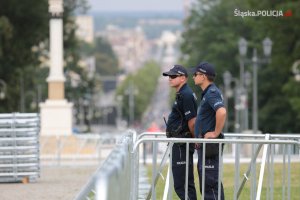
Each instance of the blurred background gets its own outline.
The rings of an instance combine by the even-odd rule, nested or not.
[[[114,0],[107,1],[91,0],[64,0],[63,30],[64,34],[64,59],[65,91],[66,99],[73,103],[73,133],[97,133],[124,129],[131,127],[139,131],[152,130],[156,131],[165,129],[163,117],[167,117],[174,94],[169,88],[167,79],[161,76],[162,71],[167,70],[177,63],[190,68],[205,60],[214,64],[217,72],[216,84],[223,90],[224,99],[229,111],[225,132],[241,132],[252,129],[272,133],[295,133],[300,132],[300,53],[300,0],[283,1],[249,0],[243,2],[236,0],[184,0],[144,1],[130,0],[126,1]],[[0,0],[0,113],[23,112],[39,112],[39,104],[47,99],[48,89],[46,79],[49,74],[49,23],[48,0],[28,0],[24,1],[12,0]],[[191,78],[189,83],[199,98],[201,94],[200,88],[195,87]]]

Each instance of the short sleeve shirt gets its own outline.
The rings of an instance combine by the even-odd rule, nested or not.
[[[203,91],[197,113],[197,116],[195,124],[195,136],[198,137],[201,135],[201,138],[205,133],[216,130],[215,129],[216,121],[216,111],[221,107],[225,107],[224,104],[223,97],[220,91],[213,82],[211,85],[210,85]]]
[[[167,125],[167,129],[169,129],[169,131],[173,131],[177,129],[181,124],[182,127],[182,131],[185,132],[189,132],[188,121],[193,118],[196,117],[197,113],[197,104],[196,100],[197,100],[195,95],[191,89],[187,84],[184,84],[177,93],[176,95],[176,99],[172,107],[172,110],[168,117]]]

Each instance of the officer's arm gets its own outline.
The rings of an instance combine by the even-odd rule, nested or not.
[[[215,133],[215,137],[218,137],[222,131],[223,128],[225,123],[226,117],[226,109],[224,107],[220,107],[216,112],[216,120]]]
[[[206,135],[205,133],[205,138],[217,138],[220,134],[221,133],[225,123],[226,117],[226,109],[223,107],[221,107],[217,109],[216,114],[216,122],[215,131],[213,132],[208,132]]]
[[[188,125],[189,129],[192,134],[193,139],[195,137],[194,134],[194,129],[196,117],[193,117],[195,118],[191,118],[188,122]]]

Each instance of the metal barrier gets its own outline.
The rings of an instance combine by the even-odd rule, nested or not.
[[[250,199],[260,199],[262,194],[262,187],[264,182],[266,166],[268,167],[267,188],[266,194],[267,198],[273,199],[274,187],[274,180],[280,178],[282,181],[282,199],[291,199],[291,193],[290,189],[291,185],[291,158],[294,161],[300,162],[299,150],[300,144],[300,135],[292,135],[248,134],[225,134],[225,139],[191,139],[165,138],[165,133],[144,133],[138,136],[138,140],[135,144],[133,150],[133,154],[138,154],[139,144],[152,143],[153,148],[152,163],[152,182],[147,199],[156,199],[156,185],[158,177],[161,176],[162,170],[165,164],[169,154],[168,150],[172,147],[174,143],[202,143],[204,148],[203,153],[203,158],[202,163],[205,163],[205,145],[209,143],[218,143],[221,150],[221,144],[227,144],[224,153],[223,157],[219,151],[219,180],[218,185],[220,189],[223,171],[223,159],[227,159],[234,163],[235,167],[234,183],[234,195],[229,199],[239,199],[241,193],[247,181],[251,181],[250,190]],[[241,146],[250,148],[251,153],[250,158],[243,161],[244,163],[250,162],[247,170],[244,174],[241,181],[240,180]],[[169,165],[163,199],[172,199],[172,186],[170,186],[172,182],[172,172]],[[157,147],[159,143],[167,143],[169,144],[164,155],[158,160]],[[282,177],[275,177],[274,170],[274,162],[279,162],[283,164]],[[260,170],[258,180],[256,178],[256,170],[257,164],[260,164]],[[204,179],[202,179],[202,195],[204,192]],[[157,171],[157,161],[161,161],[160,166]],[[277,154],[274,152],[279,152],[279,149],[283,150],[281,154]],[[205,174],[204,165],[202,167],[202,174]],[[137,199],[138,194],[135,194],[132,199]],[[296,155],[292,156],[292,150],[293,148]],[[188,175],[188,171],[186,166],[186,178]],[[172,157],[171,153],[169,157],[171,163]],[[186,156],[186,163],[188,163],[188,156]],[[231,144],[231,153],[228,146],[229,146]],[[138,173],[134,173],[135,177],[138,176]],[[187,177],[186,179],[185,186],[187,186]],[[186,198],[187,200],[187,189],[186,187]],[[135,163],[139,166],[139,161]],[[134,187],[138,188],[140,186],[136,185]],[[204,195],[200,198],[205,199]],[[220,191],[219,194],[218,199],[220,199]],[[262,147],[263,151],[261,152]]]
[[[140,144],[152,143],[152,179],[150,188],[146,199],[156,199],[156,185],[164,167],[172,161],[172,155],[169,151],[174,143],[202,143],[203,147],[209,143],[218,143],[220,148],[222,144],[226,144],[223,153],[219,152],[219,189],[222,179],[224,162],[234,163],[235,169],[233,180],[234,184],[234,190],[233,195],[228,199],[239,199],[247,181],[251,182],[249,198],[259,200],[264,192],[268,199],[274,199],[273,195],[274,191],[274,180],[279,178],[282,182],[282,199],[291,199],[291,172],[298,169],[291,169],[291,160],[300,162],[300,135],[240,134],[225,134],[225,139],[192,139],[166,138],[163,132],[154,133],[146,132],[137,136],[131,129],[113,151],[101,167],[96,172],[86,185],[77,196],[75,200],[90,199],[104,200],[117,199],[128,199],[135,200],[141,198],[139,191],[140,187],[139,182],[139,170],[141,161],[140,156]],[[162,199],[172,199],[172,171],[169,165],[164,192]],[[278,177],[274,172],[274,163],[281,162],[283,166],[282,173],[282,177]],[[249,164],[247,171],[240,177],[240,166],[241,162]],[[159,154],[158,147],[162,143],[167,144],[163,154]],[[256,169],[260,164],[260,170],[257,180]],[[185,181],[186,191],[185,195],[187,200],[187,178]],[[247,148],[247,152],[243,153],[242,148]],[[264,183],[267,190],[262,192]],[[186,166],[186,178],[188,175],[188,171]],[[203,163],[205,162],[205,156],[203,156]],[[268,172],[266,180],[266,168]],[[202,194],[201,199],[206,198]],[[204,166],[202,173],[205,174]],[[204,180],[202,179],[202,185],[204,185]],[[205,149],[202,154],[205,155]],[[205,186],[202,189],[204,192]],[[219,194],[218,199],[221,199]]]
[[[131,152],[133,146],[133,142],[136,138],[136,134],[135,131],[129,130],[122,138],[117,144],[116,146],[109,156],[99,168],[80,192],[75,199],[77,200],[90,199],[104,200],[127,199],[132,199],[131,196],[135,193],[133,185],[137,185],[136,180],[132,179],[134,173],[138,171],[138,169],[134,168],[139,166],[135,163],[134,163],[136,159],[132,158],[133,154]]]
[[[122,136],[118,134],[100,134],[92,133],[88,134],[86,133],[84,134],[76,134],[68,136],[41,136],[40,139],[41,165],[53,165],[62,166],[78,164],[80,163],[86,165],[97,165],[101,163],[109,154],[114,147],[116,143]]]
[[[17,182],[21,181],[26,182],[35,182],[40,175],[39,152],[39,136],[40,124],[39,115],[35,113],[13,113],[11,114],[0,114],[0,182]]]

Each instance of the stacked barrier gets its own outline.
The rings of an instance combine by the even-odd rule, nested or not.
[[[14,113],[10,114],[0,114],[0,182],[35,182],[40,175],[39,152],[39,136],[40,124],[39,115],[35,113]]]

